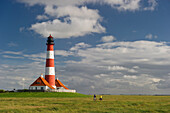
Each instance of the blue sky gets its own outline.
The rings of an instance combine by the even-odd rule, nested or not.
[[[0,0],[0,12],[1,16],[0,21],[0,35],[1,39],[0,44],[0,89],[4,89],[23,88],[23,81],[26,88],[37,78],[43,73],[45,68],[46,46],[46,38],[51,34],[55,39],[55,54],[56,76],[68,87],[72,89],[76,89],[78,92],[87,94],[91,93],[132,94],[170,94],[170,48],[169,44],[170,40],[169,35],[170,37],[170,1],[168,0],[84,0],[48,0]]]

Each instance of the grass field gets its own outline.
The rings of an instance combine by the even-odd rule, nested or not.
[[[42,112],[51,113],[55,112],[60,113],[170,113],[170,96],[137,96],[115,95],[103,95],[103,99],[102,101],[96,100],[98,101],[93,101],[93,96],[91,96],[75,93],[77,94],[71,93],[47,93],[49,92],[44,93],[38,92],[40,93],[0,93],[0,112],[19,113],[33,113]]]

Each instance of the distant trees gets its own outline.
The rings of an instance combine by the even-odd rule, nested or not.
[[[5,91],[6,90],[0,89],[0,93],[4,93]]]

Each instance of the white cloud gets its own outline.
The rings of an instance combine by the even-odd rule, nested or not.
[[[85,6],[79,7],[73,6],[69,6],[54,8],[50,6],[48,7],[50,8],[47,8],[45,13],[49,14],[47,15],[55,16],[59,18],[60,17],[69,16],[71,17],[83,19],[83,18],[86,19],[90,19],[94,20],[93,19],[95,20],[100,19],[100,15],[98,14],[98,10],[89,9]]]
[[[125,75],[122,77],[126,79],[121,79],[124,81],[128,81],[130,85],[140,87],[148,87],[152,90],[158,89],[157,88],[157,84],[155,83],[159,83],[162,79],[153,77],[153,76],[145,74],[142,74],[138,76],[134,75]]]
[[[97,10],[87,9],[87,7],[81,7],[81,8],[70,6],[66,6],[68,7],[60,7],[51,11],[47,10],[46,12],[51,15],[53,16],[57,16],[58,17],[54,20],[40,23],[33,24],[30,29],[35,31],[45,37],[46,37],[50,34],[52,34],[54,38],[67,38],[74,37],[83,36],[87,34],[94,33],[100,33],[105,32],[105,28],[100,25],[101,18],[98,14],[98,12]],[[58,19],[56,19],[61,17],[65,19],[62,21]],[[65,17],[66,16],[68,17]]]
[[[153,11],[157,5],[157,4],[156,0],[148,0],[148,6],[143,8],[142,3],[144,1],[140,0],[96,0],[96,2],[98,2],[106,4],[111,6],[111,7],[116,9],[120,11],[127,11],[127,10],[132,11],[141,10],[139,9],[144,10],[149,10]]]
[[[34,1],[30,0],[30,1],[21,0],[20,2],[28,3],[31,6],[36,4],[43,5],[45,6],[44,10],[46,11],[44,12],[49,17],[53,17],[53,20],[49,20],[44,22],[32,24],[30,28],[30,30],[34,30],[36,32],[40,34],[44,37],[46,37],[50,34],[52,34],[54,38],[67,38],[74,37],[83,36],[87,34],[96,33],[101,33],[105,32],[105,28],[99,23],[103,20],[102,19],[98,13],[98,10],[90,9],[89,9],[85,6],[78,7],[74,5],[83,4],[85,4],[82,2],[77,0],[73,1],[63,0],[64,1],[56,0],[49,1],[43,0],[38,0]],[[47,19],[47,17],[47,16],[43,15],[39,15],[38,17],[37,15],[37,19]],[[61,19],[62,17],[63,19],[63,20]],[[53,7],[56,6],[58,7]]]
[[[139,66],[135,66],[132,68],[136,69],[139,69]]]
[[[119,84],[118,87],[119,88],[127,89],[126,88],[129,90],[126,90],[126,93],[132,94],[133,93],[136,91],[137,91],[139,95],[139,93],[143,94],[143,93],[146,94],[146,92],[150,92],[150,91],[152,92],[153,90],[156,91],[158,90],[157,86],[159,83],[159,82],[161,79],[154,77],[150,75],[144,74],[142,74],[138,76],[134,75],[125,75],[121,78],[122,77],[116,78],[108,79],[108,82],[113,83]],[[155,81],[156,79],[156,83]],[[142,92],[141,91],[142,88]]]
[[[147,39],[153,39],[154,38],[155,39],[159,36],[156,35],[148,34],[144,37]]]
[[[3,64],[4,63],[0,62],[0,70],[1,76],[5,75],[3,79],[0,80],[1,86],[5,89],[14,89],[12,88],[21,89],[23,86],[22,79],[25,78],[25,88],[28,88],[30,84],[34,82],[35,79],[39,77],[40,73],[44,73],[44,69],[45,65],[44,65],[46,53],[28,54],[23,54],[25,53],[18,51],[20,52],[12,51],[5,51],[3,52],[2,53],[3,59],[5,60],[10,58],[10,61],[13,63],[7,64],[9,63]],[[26,62],[25,61],[29,59],[33,60],[32,61]],[[19,61],[14,59],[20,59],[19,62],[17,62]],[[13,81],[12,83],[9,81]],[[1,85],[5,84],[4,86]],[[9,84],[6,84],[7,82]],[[7,54],[9,55],[6,55]]]
[[[145,36],[145,38],[150,39],[152,39],[153,35],[152,37],[152,34],[149,34]]]
[[[108,70],[117,71],[127,71],[132,73],[136,73],[137,71],[133,69],[131,69],[121,66],[108,66]]]
[[[91,47],[91,45],[87,44],[86,44],[83,42],[77,44],[73,47],[69,49],[72,51],[75,51],[81,49]]]
[[[22,79],[25,78],[25,88],[28,88],[30,84],[34,82],[36,78],[38,78],[40,74],[41,73],[43,72],[44,74],[44,65],[40,63],[32,62],[28,63],[27,63],[20,65],[19,64],[19,63],[16,65],[13,64],[7,65],[5,67],[2,65],[0,65],[0,71],[2,75],[0,76],[5,75],[4,78],[0,79],[0,83],[2,88],[5,89],[9,89],[7,90],[11,89],[9,90],[16,88],[14,89],[19,89],[23,88],[23,83]],[[7,67],[9,68],[4,68]],[[12,80],[12,84],[11,82]]]
[[[46,19],[49,21],[45,21],[37,23],[31,25],[30,30],[32,30],[46,38],[49,34],[51,34],[56,38],[66,38],[83,36],[88,34],[95,33],[102,33],[106,31],[104,27],[101,25],[102,19],[102,18],[99,14],[98,10],[86,8],[86,4],[90,4],[93,3],[103,5],[101,4],[106,4],[111,6],[111,7],[116,9],[120,11],[134,11],[142,9],[141,2],[141,0],[49,0],[51,1],[43,0],[18,0],[19,2],[28,4],[30,6],[36,5],[36,4],[45,6],[44,7],[44,14],[36,16],[38,20],[41,20]],[[147,10],[152,10],[156,7],[157,3],[155,0],[149,0],[148,2],[150,6],[144,9]]]
[[[155,6],[156,7],[158,3],[157,4],[156,0],[148,0],[148,2],[149,6],[144,8],[144,10],[148,10],[152,11],[155,10]]]
[[[132,63],[151,64],[158,64],[156,65],[168,64],[167,60],[169,60],[170,55],[168,52],[170,51],[170,47],[166,45],[167,44],[163,42],[145,41],[137,41],[133,42],[116,42],[100,44],[98,45],[94,48],[89,48],[85,50],[79,50],[78,55],[85,58],[80,62],[89,63],[93,63],[98,65],[102,64],[117,65],[115,64],[128,63],[126,62]],[[159,60],[156,59],[161,59]]]
[[[50,19],[45,15],[38,15],[36,18],[36,19],[41,20],[45,20]]]
[[[113,36],[103,36],[101,40],[103,42],[113,42],[111,41],[115,40],[117,39]]]
[[[140,6],[140,4],[139,4],[141,0],[104,0],[104,3],[106,3],[112,6],[112,7],[117,9],[121,11],[123,10],[127,11],[125,10],[128,10],[132,11],[139,10]]]
[[[109,76],[106,74],[100,74],[99,75],[95,75],[93,76],[97,78],[101,78],[104,77],[102,78]]]
[[[82,42],[74,45],[77,51],[69,50],[56,50],[55,53],[59,55],[65,56],[72,55],[72,56],[76,55],[76,58],[81,59],[77,61],[77,59],[73,60],[74,58],[71,60],[67,59],[66,65],[60,65],[57,62],[56,69],[57,77],[60,77],[60,80],[64,80],[64,84],[67,84],[69,88],[74,88],[79,91],[77,92],[86,93],[92,92],[97,93],[108,93],[121,94],[119,93],[129,94],[133,93],[134,94],[152,94],[166,92],[164,93],[169,93],[168,87],[169,85],[169,80],[168,76],[170,65],[169,66],[170,58],[170,46],[163,42],[145,41],[136,41],[132,42],[114,42],[99,44],[95,47],[89,45]],[[0,72],[5,78],[1,77],[0,83],[4,85],[4,81],[16,81],[11,85],[10,83],[2,87],[6,88],[11,88],[11,86],[15,88],[21,88],[23,84],[19,82],[22,81],[22,78],[25,78],[26,86],[28,86],[38,77],[40,73],[44,73],[45,62],[45,58],[46,54],[44,53],[30,54],[30,55],[22,53],[22,55],[17,56],[24,56],[23,60],[27,58],[31,59],[34,61],[26,62],[17,62],[17,65],[8,65],[0,64]],[[3,55],[7,53],[16,53],[11,51],[9,52],[3,53]],[[148,59],[147,61],[139,60],[141,59]],[[89,86],[94,86],[94,89]],[[60,71],[64,69],[66,71]]]
[[[48,6],[56,6],[60,7],[67,6],[77,6],[89,4],[93,3],[98,4],[106,4],[112,7],[113,8],[114,8],[121,11],[125,11],[127,10],[131,11],[140,10],[138,9],[143,8],[142,5],[142,0],[49,0],[51,1],[43,0],[17,0],[20,2],[26,3],[30,5],[31,6],[35,5],[36,4]],[[144,7],[144,10],[155,10],[153,9],[157,6],[157,2],[154,0],[148,0],[148,5],[149,5],[148,7]]]
[[[163,90],[158,88],[158,84],[160,88],[164,86],[160,83],[169,72],[170,52],[170,46],[163,42],[146,41],[142,41],[126,42],[113,42],[96,45],[96,47],[89,47],[85,49],[79,48],[76,54],[77,56],[81,57],[81,61],[68,61],[64,63],[67,63],[66,68],[70,70],[68,73],[66,72],[62,75],[72,76],[70,75],[80,76],[83,78],[89,78],[89,80],[95,80],[93,81],[96,91],[99,87],[108,91],[108,92],[111,90],[107,90],[108,87],[117,91],[120,89],[124,89],[124,91],[120,91],[118,92],[130,93],[134,92],[147,93],[160,92],[157,90]],[[143,92],[139,92],[141,88],[144,88]],[[127,91],[126,88],[130,89],[132,90]],[[167,66],[167,70],[163,68]],[[158,73],[166,73],[160,75]],[[104,82],[100,83],[101,79]],[[82,75],[86,73],[86,76]],[[73,72],[71,70],[75,70]],[[71,75],[69,74],[71,71]]]
[[[156,78],[152,78],[150,79],[154,82],[159,82],[163,79]]]

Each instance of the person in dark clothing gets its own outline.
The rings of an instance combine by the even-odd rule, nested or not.
[[[96,95],[94,93],[94,101],[96,101]]]

